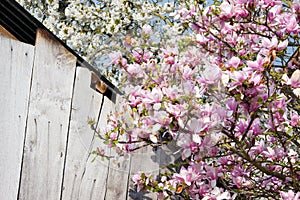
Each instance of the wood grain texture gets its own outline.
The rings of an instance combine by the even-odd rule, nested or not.
[[[118,160],[110,160],[109,166],[109,170],[107,178],[106,190],[106,194],[104,199],[127,199],[127,198],[129,179],[130,159],[119,158]]]
[[[22,168],[21,186],[19,195],[19,199],[26,200],[39,200],[44,199],[55,200],[60,198],[67,137],[69,122],[74,79],[76,64],[76,58],[62,46],[57,42],[48,36],[46,32],[39,30],[37,35],[32,83],[32,87],[30,95],[30,99],[28,119],[24,152],[24,158]]]
[[[0,199],[11,200],[17,199],[21,166],[23,147],[26,121],[30,88],[31,75],[32,71],[34,52],[34,47],[30,45],[21,43],[12,39],[10,39],[0,34],[0,94],[0,145],[1,149],[0,154],[0,178],[1,182],[0,191]]]
[[[105,182],[100,182],[105,180],[107,175],[106,171],[107,171],[108,162],[100,163],[96,161],[92,163],[91,160],[95,157],[89,153],[94,150],[95,140],[94,132],[88,124],[87,122],[89,118],[95,119],[97,122],[101,106],[102,100],[104,101],[103,95],[90,88],[91,78],[91,72],[87,69],[78,67],[77,69],[75,87],[72,107],[70,131],[69,135],[64,178],[62,199],[65,200],[98,199],[104,199],[103,197],[105,193]],[[109,109],[110,106],[106,99],[104,105]]]
[[[86,161],[86,169],[85,174],[83,177],[82,182],[81,199],[85,199],[96,200],[105,199],[107,183],[108,170],[109,160],[102,160],[98,156],[92,164],[92,160],[95,158],[92,154]],[[107,97],[103,97],[103,104],[102,104],[99,118],[97,126],[97,129],[100,130],[106,127],[107,123],[107,116],[111,111],[114,104]],[[96,148],[103,149],[107,153],[109,152],[107,148],[103,143],[104,142],[97,137],[94,137],[92,142],[90,145],[90,151],[95,150]]]
[[[130,157],[125,158],[123,157],[118,158],[115,151],[111,149],[110,156],[115,157],[115,158],[109,160],[109,169],[107,179],[106,192],[105,199],[127,199],[128,187],[129,182],[130,166]],[[116,103],[113,109],[113,111],[120,111],[121,107]]]
[[[144,192],[146,191],[137,192],[131,180],[133,175],[139,173],[137,172],[142,172],[149,173],[153,175],[153,179],[155,179],[159,172],[160,166],[159,164],[160,160],[160,151],[158,151],[149,146],[138,150],[131,155],[131,162],[130,169],[129,184],[128,199],[140,199],[149,200],[158,198],[154,195],[156,194]]]
[[[76,67],[76,58],[62,46],[46,33],[42,31],[38,31],[36,47],[31,46],[5,37],[0,35],[0,88],[2,92],[0,96],[0,145],[2,149],[0,153],[0,179],[6,184],[1,184],[0,191],[0,199],[38,200],[42,199],[81,200],[156,199],[155,195],[142,192],[136,193],[131,180],[132,175],[140,171],[151,173],[157,175],[163,166],[176,159],[176,155],[172,154],[178,149],[168,148],[154,151],[151,147],[139,150],[127,158],[104,160],[98,158],[92,163],[94,156],[89,153],[97,148],[103,149],[111,156],[117,156],[114,152],[109,150],[90,128],[86,121],[88,117],[98,119],[97,129],[104,129],[107,124],[107,115],[113,110],[120,110],[121,108],[106,97],[90,88],[91,80],[91,73],[86,68]]]

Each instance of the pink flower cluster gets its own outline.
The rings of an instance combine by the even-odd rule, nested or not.
[[[112,63],[120,66],[127,74],[128,85],[124,89],[125,93],[120,102],[122,108],[111,114],[104,136],[109,147],[115,147],[120,156],[147,145],[159,147],[173,141],[181,150],[181,157],[179,163],[170,163],[173,169],[161,175],[160,179],[156,180],[142,173],[135,175],[133,180],[139,188],[157,192],[159,200],[179,196],[185,199],[243,199],[248,198],[299,199],[300,191],[300,142],[299,125],[300,101],[296,89],[300,87],[300,77],[299,54],[292,58],[288,47],[299,44],[299,36],[300,4],[297,0],[287,3],[271,0],[228,0],[204,8],[196,3],[182,4],[174,15],[186,27],[191,27],[186,36],[191,40],[183,47],[171,40],[169,46],[153,51],[146,46],[151,44],[150,39],[132,48],[130,59],[126,59],[119,53],[112,55]],[[152,34],[148,26],[145,34]]]

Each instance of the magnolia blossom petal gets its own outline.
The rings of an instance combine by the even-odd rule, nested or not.
[[[222,15],[226,17],[230,17],[232,16],[234,12],[233,13],[234,7],[234,6],[226,1],[223,1],[221,5],[220,4],[221,14]]]
[[[293,87],[300,87],[300,70],[298,69],[294,71],[292,75],[290,80],[292,88]]]
[[[203,73],[203,77],[206,83],[209,84],[214,84],[221,78],[222,74],[221,70],[217,67],[219,66],[211,65],[209,65],[205,67],[205,69]]]
[[[283,40],[285,41],[280,42],[278,46],[278,49],[279,51],[285,49],[288,45],[288,40]]]
[[[235,68],[237,68],[239,65],[241,61],[238,57],[232,57],[228,62],[229,65]]]
[[[196,41],[201,44],[204,44],[210,40],[206,38],[203,34],[202,32],[201,34],[197,34],[196,37]]]

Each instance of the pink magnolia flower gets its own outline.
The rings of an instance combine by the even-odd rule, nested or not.
[[[110,139],[112,140],[116,140],[118,137],[118,133],[114,132],[110,134]]]
[[[285,40],[281,42],[278,44],[277,50],[281,51],[282,50],[286,48],[287,48],[288,44],[288,40]]]
[[[145,34],[152,34],[152,27],[150,25],[146,24],[142,27],[142,32],[140,33]]]
[[[161,89],[156,87],[157,88],[153,88],[151,92],[147,92],[142,100],[145,103],[150,104],[155,103],[159,103],[161,102],[163,97],[163,93],[162,93]]]
[[[219,123],[222,123],[229,115],[230,117],[230,114],[226,108],[215,103],[213,104],[212,105],[212,113],[210,121],[214,123],[210,123],[212,124],[209,126],[213,127],[211,126],[217,126],[221,124]]]
[[[202,131],[207,127],[207,125],[203,123],[203,121],[199,119],[193,118],[189,121],[189,122],[187,126],[188,130],[192,132],[193,133],[199,134]]]
[[[203,33],[199,33],[201,34],[197,34],[196,37],[196,42],[198,42],[200,44],[204,44],[210,40],[206,37],[205,37]]]
[[[290,82],[292,87],[300,87],[300,70],[298,69],[294,71],[291,77]]]
[[[278,43],[278,41],[277,37],[272,37],[272,39],[270,40],[267,38],[263,38],[262,41],[262,46],[265,48],[270,49],[268,50],[273,49],[282,50],[286,48],[288,44],[288,40],[283,41]]]
[[[250,128],[251,131],[252,129],[254,136],[258,136],[259,135],[262,133],[263,133],[263,131],[265,130],[261,129],[260,124],[261,123],[259,119],[260,118],[256,118],[252,124],[252,126]]]
[[[291,119],[290,124],[293,126],[295,126],[299,124],[300,120],[300,116],[296,113],[291,113]]]
[[[282,7],[281,5],[276,5],[270,9],[268,13],[268,20],[272,22],[275,18],[276,20],[276,16],[278,16],[280,14]]]
[[[164,102],[164,106],[165,106],[167,112],[171,114],[177,119],[184,115],[185,112],[183,107],[181,105],[177,104],[174,104],[176,105],[170,103]]]
[[[277,156],[275,150],[270,147],[267,147],[266,150],[265,150],[262,152],[264,156],[270,160],[271,161],[273,161],[276,157]]]
[[[191,81],[187,81],[183,83],[183,92],[186,94],[191,94],[196,91],[193,89],[195,88],[195,84]]]
[[[192,155],[197,149],[197,143],[193,141],[190,134],[181,134],[178,136],[177,143],[178,146],[183,148],[183,150],[181,154],[182,160],[184,160]]]
[[[155,111],[153,116],[153,120],[159,123],[163,126],[165,126],[169,125],[172,121],[172,119],[166,111]]]
[[[127,62],[128,61],[124,58],[122,58],[122,56],[121,52],[117,51],[119,52],[113,52],[109,54],[109,57],[111,61],[111,64],[120,64],[121,62],[122,66],[125,66]]]
[[[286,22],[287,22],[286,25],[286,30],[290,33],[298,33],[299,31],[299,27],[298,22],[295,16],[291,16]]]
[[[172,98],[172,100],[177,98],[179,94],[179,90],[177,86],[173,85],[172,87],[166,88],[167,87],[162,88],[162,92],[167,95],[171,100]]]
[[[226,103],[226,107],[231,110],[231,111],[236,112],[236,107],[237,109],[238,104],[234,98],[230,98],[228,99],[227,99]]]
[[[241,6],[243,5],[238,5],[238,1],[236,2],[237,4],[234,9],[236,14],[236,17],[245,18],[249,15],[249,12],[245,9],[243,9],[245,8]],[[243,0],[239,2],[241,2],[246,1],[246,2],[245,2],[242,4],[246,3],[248,2],[247,1],[248,0]]]
[[[223,24],[221,31],[222,34],[226,35],[227,34],[231,34],[234,29],[234,27],[229,24],[231,23],[227,23],[227,22]]]
[[[254,84],[256,86],[260,85],[262,79],[262,75],[260,73],[254,72],[253,74],[252,72],[251,78],[250,76],[249,82]]]
[[[149,184],[151,180],[151,175],[149,174],[147,174],[139,172],[140,173],[135,174],[132,176],[132,180],[137,186],[137,191],[141,191],[139,190],[143,189],[143,187]]]
[[[265,0],[261,1],[258,1],[258,5],[262,6],[264,8],[271,7],[276,5],[280,3],[280,1],[274,0]]]
[[[194,75],[194,71],[188,66],[187,65],[185,66],[181,69],[182,73],[182,77],[186,80],[190,80],[193,75]]]
[[[280,195],[282,199],[283,197],[283,200],[299,200],[300,198],[300,192],[297,192],[296,194],[291,190],[290,190],[287,192],[280,191]]]
[[[209,66],[205,66],[205,71],[204,69],[203,75],[202,73],[204,83],[209,84],[214,84],[221,79],[222,73],[218,66],[214,65],[207,65]]]
[[[300,86],[300,70],[298,69],[294,71],[290,79],[287,75],[288,74],[284,74],[281,79],[283,83],[288,84],[286,85],[291,85],[292,87],[299,88]]]
[[[232,57],[228,62],[229,66],[231,66],[235,68],[237,68],[239,65],[241,61],[238,57]]]
[[[235,131],[236,129],[235,137],[238,137],[244,134],[247,129],[249,123],[248,120],[242,119],[240,119],[237,124],[236,127]]]
[[[243,83],[243,81],[247,80],[248,76],[248,74],[243,71],[235,71],[231,74],[231,78],[236,81],[232,83],[233,88],[235,87],[233,86],[242,85]]]
[[[241,188],[243,186],[247,186],[251,185],[251,182],[246,178],[249,176],[249,172],[245,171],[247,170],[240,164],[236,164],[238,165],[235,165],[233,171],[231,172],[232,178],[233,183],[239,188]]]
[[[201,199],[204,200],[226,200],[233,199],[228,191],[223,191],[223,189],[218,187],[214,187],[212,191],[209,193],[205,193],[203,198]]]
[[[139,104],[141,102],[141,98],[139,97],[137,97],[133,95],[129,95],[128,99],[129,101],[129,105],[133,106],[131,107],[136,107],[138,103]]]
[[[221,16],[223,16],[227,18],[229,18],[233,16],[234,12],[234,8],[233,4],[228,3],[227,1],[223,1],[221,5],[220,4]]]
[[[274,149],[276,156],[277,159],[279,160],[284,158],[286,154],[283,147],[279,147]]]
[[[294,0],[293,2],[293,6],[294,12],[296,12],[300,13],[300,1],[298,0]]]
[[[173,178],[179,182],[177,183],[182,183],[188,185],[189,187],[192,183],[193,182],[199,179],[200,178],[200,174],[190,166],[187,169],[183,167],[181,169],[179,174],[174,174]]]
[[[248,0],[236,0],[236,3],[239,4],[244,4],[250,1]]]
[[[126,68],[126,71],[131,75],[141,75],[143,72],[141,66],[139,64],[133,63],[135,64],[128,64]]]
[[[263,151],[265,147],[265,143],[264,140],[260,140],[259,144],[258,144],[251,148],[250,152],[252,152],[251,155],[254,154],[259,154]]]
[[[255,61],[248,61],[246,62],[247,66],[253,70],[253,71],[257,71],[262,72],[264,71],[264,67],[263,69],[264,63],[268,62],[267,61],[266,58],[264,58],[260,55],[258,53],[257,58]]]
[[[153,57],[153,53],[147,50],[142,49],[138,48],[137,48],[133,50],[132,56],[135,60],[136,63],[140,63],[148,60]]]
[[[164,49],[162,50],[164,55],[163,54],[164,60],[164,62],[168,64],[172,65],[174,64],[176,59],[175,60],[175,55],[179,54],[178,53],[178,51],[179,50],[175,49],[169,48],[171,49]]]

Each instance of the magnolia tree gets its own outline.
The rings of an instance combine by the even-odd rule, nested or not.
[[[157,177],[147,173],[137,173],[133,178],[138,190],[148,190],[156,193],[159,199],[171,199],[175,198],[190,199],[278,199],[295,200],[300,199],[300,136],[299,132],[300,118],[300,91],[299,38],[300,4],[299,0],[289,1],[263,0],[227,0],[204,7],[196,1],[187,1],[179,5],[171,15],[175,22],[185,29],[183,33],[167,40],[159,49],[151,26],[144,26],[139,39],[133,44],[127,44],[131,54],[125,56],[120,52],[115,52],[110,55],[112,65],[117,66],[126,73],[127,85],[120,100],[121,109],[109,115],[107,129],[97,132],[108,147],[114,149],[121,157],[146,146],[160,147],[173,143],[180,149],[181,157]],[[105,157],[104,150],[99,148],[96,152]]]

